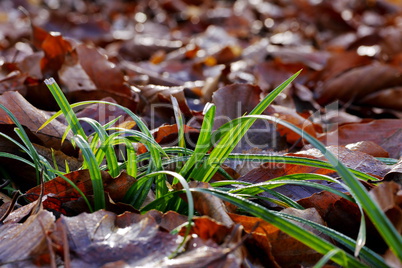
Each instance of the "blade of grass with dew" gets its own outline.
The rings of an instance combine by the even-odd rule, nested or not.
[[[331,152],[327,150],[323,144],[313,137],[290,123],[272,116],[258,115],[249,115],[243,117],[243,120],[247,120],[247,118],[260,119],[265,119],[282,125],[295,132],[304,138],[313,146],[320,151],[336,170],[350,190],[350,193],[354,198],[357,204],[362,207],[393,253],[402,261],[402,237],[398,232],[385,214],[374,200],[372,200],[364,186],[360,183],[344,164],[341,163]],[[363,246],[360,242],[356,246],[356,253]]]
[[[245,210],[252,215],[265,220],[289,235],[318,252],[324,255],[328,252],[334,249],[337,249],[337,247],[325,240],[306,230],[290,221],[267,209],[259,205],[249,201],[236,195],[209,188],[191,188],[191,192],[200,192],[214,195],[225,201],[229,202]],[[345,258],[342,258],[337,255],[332,256],[332,260],[338,264],[345,267],[354,267],[358,268],[366,266],[350,255],[345,252]]]
[[[335,194],[341,197],[353,202],[353,199],[347,195],[335,189],[328,186],[313,182],[309,182],[289,179],[290,180],[283,180],[271,181],[260,183],[250,186],[246,186],[246,187],[229,191],[231,193],[255,195],[259,193],[263,192],[264,189],[273,189],[281,186],[288,185],[296,185],[308,187],[311,187],[325,191],[327,191]]]
[[[202,160],[208,151],[211,146],[211,133],[213,126],[215,116],[216,106],[210,103],[207,103],[203,111],[204,117],[200,132],[195,149],[190,158],[185,164],[182,168],[179,173],[184,176],[189,179],[193,177],[193,172],[187,177],[187,173],[193,168],[195,164]]]
[[[84,138],[79,135],[73,136],[73,138],[80,149],[81,149],[84,160],[87,164],[91,179],[93,188],[94,198],[95,210],[105,209],[105,199],[103,186],[103,182],[99,166],[93,153],[88,143]]]
[[[2,157],[16,160],[26,164],[34,168],[35,168],[35,164],[24,158],[17,155],[16,155],[9,153],[4,152],[0,152],[0,157]]]
[[[201,169],[198,169],[194,176],[195,179],[205,182],[209,182],[209,181],[216,172],[220,165],[226,160],[228,156],[233,150],[237,145],[247,131],[256,120],[254,120],[241,123],[243,124],[236,125],[227,132],[221,139],[216,146],[212,151],[205,163],[205,168]],[[300,70],[280,85],[265,97],[250,113],[252,115],[258,115],[264,112],[267,108],[280,93],[298,76],[301,71]]]

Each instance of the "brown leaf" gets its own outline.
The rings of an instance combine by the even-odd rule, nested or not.
[[[358,103],[367,106],[383,108],[387,109],[402,110],[402,87],[393,87],[395,88],[386,89],[370,94],[361,99]]]
[[[397,164],[395,164],[389,172],[384,176],[384,180],[387,181],[393,181],[397,183],[402,184],[402,159],[400,159]]]
[[[316,252],[305,245],[284,233],[274,226],[258,218],[238,215],[234,214],[230,214],[231,218],[237,223],[242,224],[247,232],[250,232],[255,226],[258,221],[259,225],[254,232],[267,237],[272,247],[272,253],[267,252],[268,256],[273,255],[274,261],[278,263],[282,267],[291,267],[296,264],[309,266],[315,264],[320,259],[321,255]],[[294,210],[296,209],[288,209],[283,212],[297,216],[314,221],[323,224],[323,220],[314,209],[299,211]]]
[[[353,238],[357,237],[361,215],[359,209],[356,204],[352,202],[338,196],[338,195],[324,191],[314,194],[310,197],[302,199],[297,202],[305,208],[315,208],[321,217],[326,223],[329,227],[334,229]]]
[[[53,241],[60,247],[64,247],[61,238],[61,233],[64,225],[67,232],[68,242],[71,255],[71,263],[73,267],[82,267],[95,266],[100,267],[106,264],[121,261],[133,266],[139,266],[146,265],[152,261],[160,261],[170,255],[180,243],[180,237],[161,231],[153,218],[149,216],[144,218],[137,222],[128,223],[123,227],[117,225],[117,217],[114,213],[103,211],[98,211],[91,214],[83,213],[74,217],[69,217],[61,216],[56,223],[57,229],[52,235]]]
[[[230,234],[233,226],[227,226],[209,217],[205,216],[195,217],[193,220],[194,225],[191,228],[191,234],[195,234],[204,240],[211,240],[219,245],[223,243],[224,241]],[[180,230],[179,234],[183,236],[186,232],[186,225]]]
[[[63,209],[63,204],[71,201],[75,201],[82,196],[67,182],[61,177],[57,177],[45,183],[44,188],[44,195],[47,195],[47,200],[43,201],[44,208],[51,209],[62,213],[66,213],[65,207]],[[123,172],[118,177],[113,179],[107,172],[101,171],[105,192],[109,193],[111,198],[115,201],[121,201],[129,188],[136,180]],[[88,170],[78,170],[64,175],[70,180],[86,195],[92,195],[93,191],[91,178]],[[40,192],[40,186],[36,186],[28,191],[26,194],[26,198],[31,201],[37,200]]]
[[[390,170],[390,167],[374,157],[370,155],[360,151],[354,151],[350,150],[344,146],[339,146],[334,145],[330,146],[326,146],[326,149],[335,155],[338,159],[341,162],[345,165],[350,168],[356,169],[362,172],[382,177]],[[327,160],[318,149],[313,148],[305,151],[300,151],[296,153],[287,155],[293,156],[308,157],[312,156],[317,158],[321,160]]]
[[[355,68],[342,74],[339,76],[325,82],[321,87],[317,87],[316,92],[318,102],[322,104],[326,104],[334,101],[340,99],[346,102],[351,101],[358,101],[369,94],[379,90],[391,87],[396,86],[402,82],[400,71],[389,65],[376,63],[373,64]]]
[[[314,137],[317,137],[316,131],[314,126],[312,122],[305,118],[299,115],[295,110],[282,106],[276,105],[272,105],[274,115],[281,119],[294,125]],[[287,142],[293,144],[297,142],[301,137],[301,136],[285,127],[280,124],[276,125],[277,130],[281,135],[286,137]]]
[[[123,73],[112,63],[107,59],[106,55],[102,54],[98,49],[84,45],[80,45],[76,47],[78,55],[79,61],[82,67],[93,82],[98,90],[101,90],[117,94],[118,95],[122,95],[129,98],[133,96],[133,94],[129,87],[125,85],[125,81]]]
[[[318,139],[328,145],[345,145],[351,143],[362,141],[372,141],[384,148],[390,155],[390,157],[399,158],[401,154],[401,144],[402,138],[400,140],[402,120],[398,119],[381,119],[363,123],[353,123],[340,126],[337,130],[328,133],[324,136],[323,136]]]
[[[68,141],[61,144],[61,138],[66,128],[66,126],[54,120],[44,128],[38,131],[39,127],[50,117],[45,112],[38,109],[33,106],[28,102],[17,92],[7,92],[0,96],[0,103],[2,104],[10,110],[22,125],[26,127],[39,138],[42,142],[48,146],[56,149],[69,150],[71,151],[71,145]],[[1,108],[0,110],[0,119],[2,124],[13,124],[11,120]],[[69,139],[72,136],[68,135]]]
[[[49,212],[42,209],[39,213],[31,216],[23,223],[10,223],[0,226],[0,265],[2,266],[11,263],[14,265],[23,266],[23,267],[32,266],[32,258],[35,258],[44,253],[48,253],[48,247],[45,238],[46,232],[50,232],[54,225],[55,217]]]
[[[402,234],[402,190],[401,186],[394,182],[384,182],[379,185],[370,191],[369,193],[372,199],[376,201],[380,208],[384,211],[387,216],[391,221],[395,227],[398,233]]]
[[[193,192],[194,206],[195,210],[199,212],[202,215],[206,215],[228,227],[233,225],[233,222],[228,215],[226,208],[222,200],[216,197],[211,195],[198,192]],[[196,181],[188,183],[190,187],[209,188],[209,186],[207,183],[195,182]]]
[[[357,143],[349,144],[348,144],[344,147],[346,148],[353,151],[357,151],[365,153],[370,155],[374,157],[385,157],[385,158],[389,157],[389,154],[382,147],[375,143],[371,141],[362,141]]]

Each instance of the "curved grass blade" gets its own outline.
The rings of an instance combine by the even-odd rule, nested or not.
[[[332,170],[337,170],[329,163],[321,160],[301,157],[291,156],[262,155],[260,154],[231,154],[228,156],[228,160],[236,160],[262,162],[290,164],[307,166]],[[369,175],[363,172],[353,169],[349,168],[347,169],[359,178],[366,181],[371,181],[369,180],[376,181],[380,179]],[[241,121],[242,120],[234,119],[237,121]]]
[[[236,125],[226,132],[216,146],[212,151],[205,163],[203,169],[199,169],[199,171],[194,178],[204,182],[208,182],[216,172],[220,165],[226,160],[228,156],[236,146],[241,139],[257,118],[253,119],[255,120],[244,121],[240,124]],[[250,113],[252,115],[258,115],[265,111],[267,108],[280,93],[298,76],[301,71],[300,70],[280,85],[264,98]]]
[[[340,255],[344,256],[343,252],[339,249],[333,249],[323,256],[313,267],[314,268],[320,268],[324,267],[324,266],[333,256],[337,254],[342,254]]]
[[[81,149],[84,160],[87,164],[89,170],[90,176],[92,183],[94,195],[94,200],[95,210],[104,209],[105,207],[105,199],[102,178],[98,163],[97,162],[95,156],[92,151],[88,143],[84,138],[79,135],[73,136],[73,138],[80,149]]]
[[[363,185],[358,181],[345,165],[340,162],[330,151],[326,150],[325,146],[320,142],[307,133],[304,132],[300,129],[288,122],[272,116],[258,115],[250,115],[242,117],[245,121],[247,118],[258,119],[264,119],[278,123],[297,133],[309,142],[314,147],[321,151],[321,152],[336,170],[350,190],[350,194],[355,198],[357,204],[362,207],[392,251],[401,261],[402,259],[402,236],[397,231],[386,215],[384,213],[376,202],[371,199]],[[356,246],[356,253],[363,244],[359,243]],[[362,216],[362,220],[364,220],[363,215]]]
[[[270,223],[284,232],[318,252],[324,255],[331,250],[338,249],[334,245],[297,225],[273,212],[257,204],[251,202],[241,197],[214,189],[202,188],[192,188],[191,191],[206,193],[208,193],[218,197],[223,200],[227,201],[245,210],[249,213]],[[343,267],[366,267],[366,266],[347,253],[343,251],[346,257],[342,257],[338,254],[331,257],[332,260]]]

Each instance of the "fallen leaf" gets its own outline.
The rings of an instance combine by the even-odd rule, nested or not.
[[[389,154],[382,147],[371,141],[363,141],[351,144],[348,144],[344,147],[346,148],[353,151],[357,151],[365,153],[370,155],[374,157],[385,157],[385,158],[389,157]]]
[[[360,151],[354,150],[355,151],[350,150],[344,146],[330,145],[332,146],[326,146],[326,149],[335,155],[339,161],[348,167],[358,170],[365,173],[374,175],[382,178],[390,169],[390,167],[374,157],[366,153]],[[300,151],[296,153],[286,155],[293,156],[307,157],[312,156],[321,160],[327,160],[318,149],[313,148],[305,151]]]
[[[234,221],[234,222],[242,224],[247,232],[250,232],[258,222],[258,227],[253,231],[261,235],[266,236],[272,246],[272,253],[267,252],[268,256],[272,255],[275,261],[282,267],[291,267],[294,265],[313,265],[320,259],[321,255],[308,247],[308,246],[296,240],[269,223],[258,218],[246,216],[242,216],[234,214],[229,214]],[[318,223],[323,224],[324,222],[315,209],[309,209],[301,211],[297,211],[294,209],[288,209],[282,212],[301,217],[307,219],[315,221]],[[322,235],[315,230],[313,231],[318,235]]]
[[[394,165],[390,171],[386,174],[385,173],[384,180],[387,181],[393,181],[399,184],[402,184],[402,159],[400,159],[397,164]]]
[[[355,68],[344,73],[339,76],[325,82],[321,87],[317,87],[315,91],[319,104],[327,104],[336,100],[340,99],[346,102],[351,101],[357,101],[371,93],[394,86],[396,86],[402,82],[400,71],[393,67],[392,66],[378,63],[377,63]]]
[[[45,238],[45,233],[51,231],[54,226],[55,217],[49,211],[41,210],[38,214],[32,215],[23,223],[10,223],[0,226],[0,266],[6,266],[9,264],[26,267],[28,266],[32,266],[32,258],[35,258],[44,253],[47,253],[48,249]]]
[[[47,121],[49,117],[45,112],[34,107],[28,102],[17,92],[6,92],[0,96],[0,103],[10,110],[20,123],[27,128],[39,138],[43,145],[69,153],[74,151],[70,142],[66,141],[61,144],[61,139],[67,127],[55,120],[54,120],[44,128],[38,131],[39,128]],[[0,108],[0,119],[2,124],[14,124],[5,112]],[[70,139],[72,135],[68,134],[67,138]]]
[[[361,141],[371,141],[376,143],[389,152],[391,158],[400,158],[401,139],[398,137],[402,134],[401,130],[402,120],[398,119],[381,119],[363,123],[352,123],[339,126],[337,130],[330,132],[318,139],[328,145],[344,145]]]
[[[316,193],[309,197],[302,199],[297,202],[305,208],[315,208],[321,217],[326,223],[328,227],[338,231],[353,238],[356,238],[359,228],[360,219],[361,215],[359,209],[356,204],[352,202],[338,196],[338,195],[325,191],[321,191],[323,192]]]
[[[233,221],[230,218],[227,213],[226,207],[222,200],[216,197],[211,195],[198,192],[193,192],[194,206],[195,210],[202,215],[206,215],[228,227],[233,225]],[[190,182],[189,186],[195,188],[193,187],[205,188],[209,188],[209,185],[207,183],[195,182]]]
[[[47,199],[43,203],[44,208],[51,209],[63,213],[67,213],[63,205],[70,201],[75,201],[82,196],[66,181],[61,177],[57,177],[44,183],[44,195],[48,195]],[[101,173],[105,192],[109,193],[110,197],[115,201],[120,201],[123,199],[126,192],[135,181],[136,180],[123,172],[116,178],[112,178],[107,172],[103,171]],[[88,170],[79,170],[63,175],[71,181],[86,195],[93,195],[92,181]],[[37,200],[40,192],[40,186],[36,186],[28,191],[26,194],[26,198],[31,201]]]
[[[361,99],[358,103],[367,106],[383,108],[387,109],[400,110],[402,109],[402,87],[394,87],[396,88],[385,89],[368,95]]]
[[[371,198],[376,201],[379,206],[385,213],[395,227],[398,233],[402,234],[402,190],[401,186],[394,182],[384,182],[379,185],[371,190],[369,193]]]
[[[123,227],[116,225],[117,217],[114,213],[103,211],[98,211],[91,214],[83,213],[74,217],[69,217],[61,216],[56,223],[57,230],[50,235],[59,247],[63,247],[60,233],[64,226],[67,231],[68,243],[71,254],[71,263],[72,267],[98,267],[118,261],[122,261],[132,266],[139,266],[146,265],[153,261],[159,261],[169,256],[174,251],[181,241],[180,237],[168,233],[160,230],[155,220],[151,217],[146,217],[138,222],[128,223]]]

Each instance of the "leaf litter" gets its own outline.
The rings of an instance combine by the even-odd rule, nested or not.
[[[400,21],[402,10],[399,1],[300,1],[199,1],[195,0],[139,1],[108,1],[100,3],[75,0],[71,1],[17,1],[27,12],[18,11],[17,2],[1,1],[0,6],[2,40],[0,44],[0,103],[9,108],[22,124],[41,155],[48,159],[55,158],[59,169],[67,161],[74,170],[66,175],[91,199],[92,185],[87,171],[75,169],[82,161],[71,144],[71,136],[61,143],[66,126],[62,121],[54,121],[44,129],[37,130],[58,108],[42,80],[51,76],[56,78],[70,102],[90,100],[107,100],[125,106],[137,114],[153,129],[156,140],[162,144],[172,144],[179,132],[170,103],[171,96],[175,96],[186,119],[185,133],[192,136],[186,141],[197,139],[202,116],[200,111],[207,101],[212,101],[218,106],[215,127],[251,111],[262,97],[299,69],[305,70],[264,113],[277,116],[300,127],[326,144],[346,165],[384,181],[378,184],[364,184],[401,233],[401,129],[402,109],[400,103],[401,63]],[[0,168],[13,177],[13,186],[24,193],[24,200],[20,197],[14,210],[0,225],[0,264],[5,267],[16,267],[67,265],[74,267],[136,267],[140,266],[193,267],[217,266],[240,267],[250,264],[263,267],[313,266],[322,256],[269,224],[253,217],[235,214],[235,210],[222,201],[197,193],[198,213],[188,238],[179,230],[186,221],[185,217],[175,212],[161,213],[153,210],[141,215],[134,209],[121,204],[124,194],[135,179],[124,173],[113,179],[105,172],[101,175],[109,202],[108,211],[102,210],[89,214],[79,193],[60,177],[44,183],[45,194],[40,212],[32,215],[41,186],[34,187],[34,171],[15,161],[2,159]],[[326,191],[295,186],[283,186],[285,193],[307,210],[275,208],[326,225],[352,237],[357,237],[361,214],[356,204]],[[257,121],[247,142],[241,142],[236,152],[282,155],[324,159],[306,144],[303,138],[288,130]],[[238,180],[255,183],[293,174],[320,174],[336,177],[332,170],[287,164],[273,168],[268,162],[249,167],[230,165],[240,173]],[[137,128],[119,111],[93,104],[77,113],[96,120],[111,119],[122,116],[121,124]],[[389,252],[374,228],[368,223],[368,246],[384,256],[390,266],[398,267],[400,261]],[[0,114],[0,131],[13,136],[13,123],[1,109]],[[20,153],[11,143],[0,139],[1,152]],[[183,239],[188,239],[185,252],[169,260]],[[392,165],[387,165],[374,157],[390,157],[400,161]],[[3,201],[0,213],[12,203]],[[92,130],[83,123],[87,134]],[[1,192],[10,194],[9,189]]]

